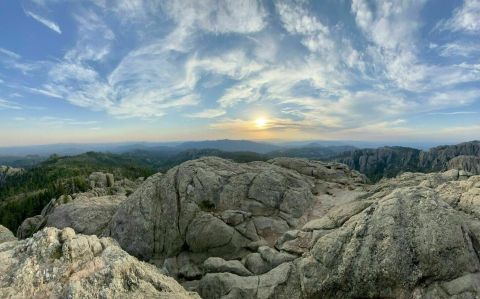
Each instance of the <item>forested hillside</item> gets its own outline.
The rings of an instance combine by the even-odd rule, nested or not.
[[[0,223],[14,231],[22,221],[26,218],[40,213],[42,208],[52,199],[61,195],[84,191],[88,189],[86,178],[92,172],[99,171],[112,173],[118,177],[133,178],[150,176],[156,170],[145,162],[123,155],[90,152],[81,155],[61,157],[55,155],[44,161],[7,180],[0,188]]]
[[[23,173],[9,178],[0,188],[0,224],[6,226],[14,232],[24,219],[40,213],[42,209],[52,198],[56,198],[62,195],[86,191],[89,187],[86,179],[89,174],[99,171],[113,173],[115,177],[134,179],[141,177],[147,177],[159,171],[165,171],[183,162],[205,156],[218,156],[240,162],[247,162],[269,159],[266,155],[249,152],[225,152],[214,149],[194,149],[177,152],[151,149],[153,150],[138,150],[123,154],[89,152],[84,154],[73,156],[62,156],[54,155],[30,168],[26,168]]]

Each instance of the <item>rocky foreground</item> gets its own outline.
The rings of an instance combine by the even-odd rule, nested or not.
[[[35,290],[45,297],[89,297],[98,298],[139,297],[182,298],[198,294],[204,298],[478,298],[480,294],[480,178],[466,171],[455,169],[439,173],[406,173],[371,185],[363,175],[338,163],[327,163],[287,158],[241,164],[217,158],[208,157],[183,163],[164,174],[157,174],[149,178],[129,196],[112,182],[100,187],[93,184],[95,192],[74,195],[66,200],[53,200],[40,216],[43,225],[27,226],[28,218],[23,226],[37,232],[32,238],[21,241],[12,241],[13,235],[1,230],[0,261],[0,297],[29,297]],[[175,278],[183,287],[162,274]],[[150,263],[139,262],[136,258]]]
[[[46,228],[29,239],[21,241],[7,241],[0,244],[0,298],[179,298],[198,298],[196,294],[188,293],[173,279],[163,275],[153,266],[139,261],[122,250],[113,240],[94,236],[76,235],[73,229],[67,228],[60,230],[53,228]]]

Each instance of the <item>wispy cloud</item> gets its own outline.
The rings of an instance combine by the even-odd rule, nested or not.
[[[110,53],[113,41],[115,40],[115,34],[103,20],[99,14],[91,10],[88,10],[75,14],[75,18],[78,28],[78,38],[75,47],[67,51],[63,58],[69,61],[100,61],[106,57]]]
[[[34,63],[23,61],[22,57],[21,55],[10,50],[8,50],[4,48],[0,48],[0,63],[4,64],[7,68],[18,70],[22,72],[24,74],[26,74],[36,69],[38,69],[42,62],[34,62]]]
[[[450,19],[441,21],[437,24],[437,28],[444,30],[448,30],[456,32],[461,31],[469,33],[476,33],[480,32],[480,0],[465,0],[462,6],[454,11],[453,15]]]
[[[23,104],[16,102],[10,100],[0,99],[0,109],[4,109],[23,110],[27,109],[30,110],[35,110],[39,111],[41,110],[45,110],[45,108],[44,107],[29,105]]]
[[[356,21],[357,25],[363,32],[368,41],[373,44],[365,51],[375,63],[382,67],[376,75],[386,79],[395,84],[399,88],[413,91],[421,88],[421,84],[425,77],[425,66],[420,63],[417,56],[417,36],[420,25],[419,18],[421,10],[427,0],[413,1],[382,1],[378,0],[370,2],[362,0],[353,0],[351,9]]]
[[[192,1],[186,1],[168,0],[163,2],[163,8],[166,13],[177,22],[178,26],[189,27],[215,33],[251,33],[261,31],[266,25],[266,20],[267,14],[261,1],[253,0],[222,1],[218,0]]]
[[[469,57],[476,55],[480,53],[480,43],[455,42],[450,42],[452,43],[447,43],[437,47],[437,51],[438,50],[440,55],[446,57],[458,56]]]
[[[39,117],[18,117],[12,118],[16,121],[21,122],[34,122],[40,125],[45,126],[60,128],[67,126],[72,127],[86,127],[90,129],[92,125],[93,126],[100,124],[100,122],[95,120],[79,120],[71,118],[65,118],[53,116],[43,116]]]
[[[313,16],[305,9],[301,6],[293,2],[280,1],[276,3],[276,8],[279,14],[284,27],[289,33],[303,35],[302,44],[311,51],[314,52],[322,50],[331,50],[334,46],[330,36],[330,29],[320,21],[314,16]]]
[[[251,73],[259,70],[262,66],[246,57],[244,51],[233,51],[217,57],[198,57],[194,55],[179,61],[176,52],[185,51],[184,42],[189,39],[188,33],[180,40],[177,34],[166,36],[162,39],[146,43],[129,52],[103,81],[96,71],[82,60],[97,58],[94,53],[107,53],[101,48],[86,56],[85,45],[93,45],[88,36],[98,38],[98,30],[106,32],[111,41],[115,36],[105,25],[99,25],[99,18],[93,13],[77,17],[84,45],[79,44],[65,56],[67,61],[58,63],[48,72],[51,82],[49,90],[44,89],[36,91],[61,96],[76,105],[104,110],[120,117],[159,117],[164,115],[167,110],[181,107],[198,105],[199,101],[195,89],[200,76],[205,73],[212,73],[237,79],[241,79]],[[248,0],[232,2],[211,1],[210,5],[186,1],[168,1],[163,5],[169,8],[168,13],[177,25],[173,32],[188,32],[201,29],[218,33],[237,32],[249,33],[261,30],[264,25],[264,10],[259,2]],[[144,3],[135,4],[119,1],[117,9],[131,12],[127,15],[143,18],[149,14],[148,10],[152,5]],[[208,114],[200,114],[196,117],[204,117]],[[145,13],[139,13],[145,8]],[[211,19],[212,13],[216,17]],[[81,58],[76,60],[71,57]]]
[[[39,88],[35,88],[27,87],[26,89],[31,92],[38,94],[45,95],[49,97],[58,98],[62,98],[62,96],[53,92],[52,90],[43,89]],[[50,86],[46,86],[46,88],[50,89],[52,89],[48,87]]]
[[[0,53],[1,53],[10,57],[11,58],[16,59],[20,59],[21,57],[20,55],[14,52],[0,47]]]
[[[454,111],[452,112],[431,112],[427,114],[432,115],[444,115],[448,116],[453,115],[463,115],[478,114],[478,112],[474,111]]]
[[[21,110],[22,108],[22,106],[14,102],[2,99],[0,99],[0,109],[6,109]]]
[[[25,12],[26,14],[45,26],[55,32],[59,34],[63,33],[62,32],[59,26],[54,22],[36,14],[30,11],[26,10]]]
[[[226,112],[225,110],[220,108],[221,109],[206,109],[202,111],[196,112],[197,113],[185,114],[189,117],[198,118],[215,118],[226,114]]]

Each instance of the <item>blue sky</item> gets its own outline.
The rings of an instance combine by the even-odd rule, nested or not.
[[[321,139],[411,141],[460,141],[480,138],[480,0],[326,0],[322,1],[186,0],[33,0],[29,1],[1,0],[0,8],[0,145],[13,145],[70,142],[151,141],[216,139],[220,138],[278,140]]]

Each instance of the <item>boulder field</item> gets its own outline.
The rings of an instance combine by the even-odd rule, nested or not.
[[[96,236],[75,236],[98,241],[85,241],[84,246],[92,250],[89,242],[116,242],[122,249],[115,247],[127,259],[135,260],[130,254],[150,264],[141,264],[176,279],[187,290],[175,289],[186,296],[198,295],[204,298],[478,298],[480,293],[480,176],[472,176],[472,171],[459,169],[464,163],[456,163],[452,170],[436,173],[404,173],[392,179],[383,179],[375,184],[369,184],[365,176],[339,163],[328,163],[290,158],[278,158],[265,162],[237,163],[219,158],[208,157],[186,162],[166,172],[151,176],[130,195],[116,202],[106,194],[77,199],[49,208],[47,225],[63,230],[45,228],[26,241],[11,241],[14,235],[3,233],[9,241],[0,246],[26,246],[53,233],[61,244],[63,231],[91,234]],[[108,294],[113,282],[99,279],[93,297],[111,297],[129,291],[124,288]],[[88,201],[102,220],[90,220],[88,230],[78,224],[84,214],[88,220]],[[152,286],[152,279],[143,277],[135,280]],[[59,286],[48,291],[57,296]],[[9,285],[2,276],[0,286]],[[35,254],[25,249],[22,254]],[[64,219],[80,219],[69,222]],[[12,260],[12,266],[20,263]]]

